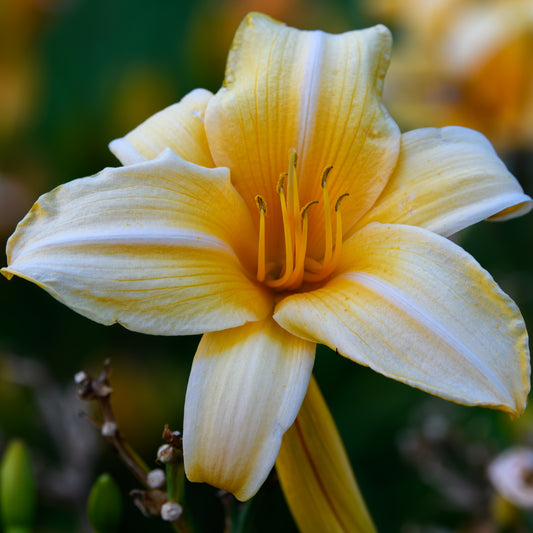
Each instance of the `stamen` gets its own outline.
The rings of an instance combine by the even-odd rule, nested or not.
[[[300,211],[297,177],[296,172],[297,155],[295,149],[290,149],[289,154],[288,180],[287,187],[287,201],[289,218],[294,225],[299,217]]]
[[[342,224],[340,206],[343,199],[349,196],[349,193],[343,193],[337,200],[335,204],[336,222],[336,231],[335,246],[332,260],[331,262],[333,266],[332,270],[337,264],[339,260],[342,247],[342,239],[343,235],[342,228]]]
[[[333,167],[329,166],[324,171],[322,176],[321,185],[323,192],[324,211],[325,221],[325,243],[323,264],[326,264],[330,262],[332,255],[332,229],[330,205],[327,187],[327,178]]]
[[[260,195],[256,195],[255,199],[260,213],[259,230],[258,256],[257,267],[257,277],[258,281],[262,282],[265,280],[266,272],[266,264],[265,249],[266,245],[265,234],[265,218],[267,210],[266,207],[266,203]]]
[[[277,190],[280,200],[284,233],[285,247],[285,268],[282,276],[276,280],[266,280],[267,285],[271,287],[279,287],[285,284],[291,275],[293,271],[294,260],[293,255],[293,234],[290,220],[287,208],[287,203],[284,192],[283,187],[286,174],[281,174],[278,181]]]
[[[307,203],[301,210],[301,218],[302,228],[299,240],[295,246],[296,257],[294,271],[287,284],[287,289],[292,290],[298,287],[302,282],[304,274],[304,266],[307,248],[308,226],[308,219],[307,212],[311,206],[319,202],[315,200]]]
[[[341,202],[344,198],[349,196],[349,193],[344,193],[338,198],[335,204],[335,212],[339,212]]]
[[[305,281],[309,281],[314,282],[322,280],[331,274],[337,265],[340,258],[342,247],[342,238],[343,234],[342,229],[342,224],[340,207],[342,200],[349,195],[349,193],[345,193],[338,198],[335,204],[336,222],[336,227],[335,244],[332,256],[328,263],[324,262],[323,261],[321,270],[318,272],[305,272],[303,279]]]
[[[266,250],[266,219],[267,207],[264,199],[260,194],[255,197],[259,212],[259,234],[257,272],[257,280],[276,290],[290,291],[297,290],[303,281],[322,281],[333,272],[340,259],[343,234],[340,207],[341,202],[348,194],[340,195],[334,206],[336,220],[335,235],[333,229],[332,212],[327,184],[328,176],[333,167],[327,166],[322,173],[321,183],[325,230],[324,239],[324,255],[320,261],[310,257],[306,257],[308,244],[308,212],[311,206],[320,202],[316,200],[310,201],[300,209],[297,175],[296,176],[297,154],[292,148],[289,152],[289,163],[288,172],[280,174],[276,188],[279,198],[283,228],[285,252],[284,265],[274,262],[267,265]]]
[[[301,212],[301,216],[302,220],[306,219],[308,209],[313,205],[319,203],[318,200],[314,200],[309,202],[302,208]]]

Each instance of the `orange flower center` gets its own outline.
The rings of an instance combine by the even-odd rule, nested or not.
[[[277,265],[267,262],[266,249],[265,219],[267,215],[266,201],[259,194],[255,197],[259,212],[259,238],[257,270],[257,280],[278,291],[294,291],[304,282],[320,282],[331,274],[339,261],[342,247],[342,228],[340,206],[342,199],[349,194],[340,195],[335,204],[334,209],[336,220],[335,237],[333,231],[331,208],[327,186],[327,179],[332,167],[327,167],[322,174],[321,182],[324,210],[325,242],[323,259],[319,261],[307,255],[308,233],[308,212],[310,207],[320,202],[314,200],[300,207],[296,172],[297,156],[295,149],[290,149],[288,172],[281,174],[277,186],[277,192],[280,200],[285,248],[284,264],[281,269]]]

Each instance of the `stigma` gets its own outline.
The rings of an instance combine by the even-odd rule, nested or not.
[[[342,224],[340,208],[341,202],[349,194],[343,194],[336,200],[333,210],[335,218],[335,233],[333,229],[332,213],[327,184],[327,178],[334,167],[330,166],[322,171],[321,184],[324,213],[324,254],[319,260],[307,255],[308,239],[308,219],[310,208],[320,202],[316,199],[300,206],[297,175],[297,153],[292,148],[289,152],[289,161],[288,172],[281,174],[277,184],[277,190],[281,211],[284,245],[284,257],[281,269],[278,262],[266,257],[266,226],[267,206],[263,197],[259,195],[255,197],[259,213],[259,236],[257,266],[257,280],[277,291],[295,291],[305,282],[319,282],[327,278],[334,270],[340,258],[342,246]]]

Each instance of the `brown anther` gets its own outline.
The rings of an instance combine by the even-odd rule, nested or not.
[[[285,181],[287,179],[288,175],[287,171],[283,173],[281,173],[278,180],[276,189],[279,195],[280,194],[284,191],[283,190]]]
[[[256,195],[255,198],[258,208],[262,213],[266,214],[267,210],[266,203],[262,196],[258,195]]]
[[[301,209],[301,214],[302,220],[306,215],[307,217],[307,212],[310,207],[314,204],[318,204],[319,203],[318,200],[314,200],[309,202]]]
[[[344,198],[349,196],[349,193],[344,193],[338,198],[335,204],[335,212],[337,212],[339,210],[341,202]]]
[[[321,180],[321,187],[324,188],[326,184],[327,180],[329,174],[333,168],[333,166],[329,166],[324,169]]]

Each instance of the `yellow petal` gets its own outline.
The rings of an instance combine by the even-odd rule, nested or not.
[[[156,160],[126,167],[106,169],[96,176],[70,182],[41,197],[8,241],[8,267],[1,272],[8,277],[14,274],[37,283],[62,302],[89,318],[105,324],[119,322],[133,330],[156,334],[189,334],[228,328],[265,317],[273,307],[270,294],[251,280],[234,250],[238,250],[240,239],[254,239],[248,212],[242,201],[230,184],[227,169],[207,169],[185,162],[169,150]]]
[[[206,482],[232,493],[242,501],[253,496],[267,477],[277,457],[283,434],[294,421],[306,393],[314,360],[315,344],[296,338],[282,329],[270,318],[264,321],[252,323],[230,330],[205,334],[200,343],[193,363],[186,395],[183,443],[186,475],[191,481]]]
[[[326,344],[342,354],[383,374],[447,399],[470,405],[482,405],[501,409],[514,415],[524,411],[529,385],[529,358],[528,337],[523,320],[517,307],[470,255],[448,240],[423,229],[409,226],[372,224],[355,234],[343,247],[343,258],[335,277],[321,289],[288,297],[278,304],[274,317],[283,328],[305,339]]]
[[[521,215],[532,209],[533,202],[529,196],[525,195],[519,183],[508,171],[488,141],[482,134],[466,128],[456,127],[446,127],[441,129],[429,128],[414,130],[403,134],[398,165],[374,207],[358,222],[358,227],[362,227],[370,222],[397,223],[420,226],[443,235],[448,236],[472,224],[489,217],[501,220]]]
[[[315,380],[311,379],[308,391],[294,424],[285,433],[276,464],[276,468],[286,500],[301,533],[313,533],[321,531],[333,533],[375,533],[375,529],[355,479],[341,439],[334,422]]]
[[[352,193],[351,199],[343,204],[343,223],[348,233],[355,221],[375,202],[396,162],[400,136],[398,128],[380,102],[383,80],[388,65],[391,43],[390,32],[383,26],[336,35],[315,31],[299,31],[259,14],[250,14],[240,25],[229,55],[224,86],[208,103],[204,125],[215,164],[230,167],[232,180],[252,211],[256,210],[255,196],[260,193],[272,213],[279,209],[276,186],[280,173],[287,171],[289,149],[296,149],[298,156],[297,170],[302,205],[322,197],[320,183],[323,170],[330,165],[334,167],[328,180],[330,195],[334,200],[343,193]],[[321,209],[315,209],[317,215],[309,219],[310,250],[313,254],[324,233]],[[272,233],[278,240],[282,230],[274,225],[282,218],[278,216],[267,218],[267,236]]]
[[[188,161],[207,167],[213,167],[214,165],[208,146],[204,128],[204,114],[207,103],[212,96],[212,92],[202,89],[196,89],[187,95],[179,102],[168,107],[152,116],[124,137],[113,141],[109,144],[109,148],[124,165],[139,163],[156,157],[167,148],[171,148],[174,152]]]

